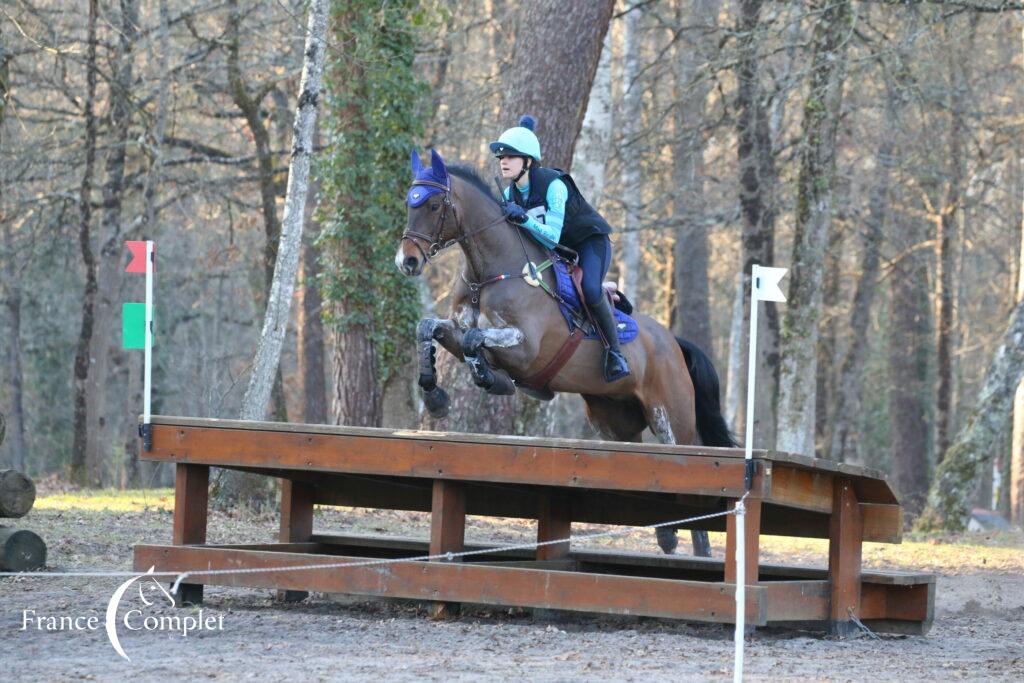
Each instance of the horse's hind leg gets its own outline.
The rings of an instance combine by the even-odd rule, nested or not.
[[[417,327],[417,351],[419,367],[418,383],[423,393],[424,403],[430,415],[437,420],[447,416],[450,404],[449,396],[437,383],[435,360],[436,352],[434,341],[438,341],[444,348],[461,360],[462,356],[461,345],[462,333],[452,320],[428,318],[421,320]]]
[[[648,423],[652,431],[662,444],[678,445],[669,417],[668,412],[663,406],[656,406],[648,411]],[[667,554],[673,554],[678,546],[677,528],[671,527],[660,527],[656,529],[657,544]],[[706,530],[695,529],[690,531],[694,555],[700,557],[710,557],[711,553],[709,537]]]

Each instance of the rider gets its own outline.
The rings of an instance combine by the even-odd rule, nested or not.
[[[609,347],[605,353],[604,372],[606,381],[611,382],[627,376],[630,371],[626,360],[620,350],[614,313],[602,285],[611,261],[610,226],[600,214],[587,203],[569,174],[561,170],[541,166],[541,148],[534,130],[536,123],[532,116],[522,116],[518,126],[504,131],[497,141],[490,143],[490,149],[500,161],[502,177],[514,181],[505,191],[505,212],[509,221],[525,227],[536,240],[549,249],[559,243],[576,251],[583,271],[582,288],[586,304],[601,329]]]

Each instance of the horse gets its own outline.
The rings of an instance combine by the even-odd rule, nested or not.
[[[505,220],[503,208],[482,179],[466,166],[447,166],[439,153],[432,149],[430,166],[423,165],[415,149],[412,153],[413,180],[407,198],[407,225],[395,255],[395,265],[405,276],[418,277],[433,257],[445,249],[458,244],[464,254],[464,268],[454,285],[449,318],[423,318],[417,326],[419,385],[426,409],[435,419],[448,415],[449,397],[436,381],[434,342],[468,365],[475,384],[491,394],[508,395],[518,390],[541,400],[553,398],[555,392],[577,393],[584,399],[587,418],[605,440],[639,442],[646,427],[664,444],[737,445],[720,411],[719,380],[710,358],[696,345],[675,335],[648,315],[633,315],[639,329],[635,341],[621,345],[632,374],[608,384],[603,377],[603,344],[586,339],[543,387],[524,380],[538,377],[564,349],[570,330],[550,289],[556,285],[551,267],[537,272],[551,254],[535,240],[518,232],[524,229]],[[657,528],[657,540],[664,553],[674,553],[678,541],[675,529]],[[711,555],[706,531],[692,531],[695,555]],[[536,286],[542,278],[547,288]]]

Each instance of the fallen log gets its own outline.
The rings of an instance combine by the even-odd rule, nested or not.
[[[0,571],[16,572],[37,570],[45,567],[46,559],[46,546],[43,540],[34,532],[12,528],[0,527]]]
[[[34,483],[25,475],[15,470],[0,470],[0,518],[20,518],[29,512],[34,504],[36,492]]]

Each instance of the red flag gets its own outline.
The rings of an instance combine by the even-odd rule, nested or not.
[[[126,241],[125,244],[129,250],[132,258],[126,267],[125,272],[146,274],[146,248],[147,242],[143,241]]]

